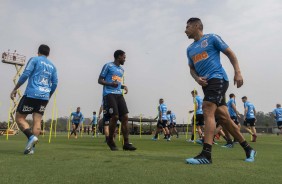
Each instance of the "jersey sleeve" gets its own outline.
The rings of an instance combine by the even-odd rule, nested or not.
[[[105,64],[102,69],[101,74],[100,72],[100,77],[101,77],[105,78],[108,73],[109,69],[109,65],[107,64]]]
[[[34,58],[30,58],[30,60],[28,62],[24,71],[20,77],[18,81],[19,84],[21,85],[26,81],[33,71],[35,67],[36,63],[36,59]]]
[[[52,95],[56,89],[57,88],[58,80],[57,72],[56,68],[55,68],[52,75],[51,80],[51,88],[50,95]]]
[[[218,50],[222,52],[226,50],[229,46],[221,39],[221,37],[215,34],[213,36],[213,41],[214,45]]]
[[[194,64],[192,59],[189,55],[189,46],[186,51],[188,61],[188,65],[192,65],[193,67]]]

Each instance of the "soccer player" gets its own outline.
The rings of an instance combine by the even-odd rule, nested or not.
[[[70,135],[71,137],[72,135],[73,134],[74,134],[76,139],[77,139],[77,129],[82,122],[84,121],[84,117],[82,113],[80,111],[80,107],[77,107],[77,108],[76,112],[72,112],[71,114],[72,122],[72,131]]]
[[[101,116],[102,111],[103,113],[103,103],[104,103],[102,99],[102,103],[99,110],[98,119],[98,124],[101,125],[101,124],[103,125],[103,129],[105,137],[105,140],[106,144],[109,138],[109,118],[107,118],[103,115],[102,119]]]
[[[236,98],[234,94],[232,92],[229,96],[230,100],[227,103],[228,111],[231,118],[238,127],[240,131],[241,126],[238,120],[239,115],[240,117],[239,113],[236,108],[236,103],[235,98]],[[238,142],[235,138],[234,141],[234,143],[237,143]],[[228,131],[227,133],[229,134]],[[226,146],[228,146],[227,144]]]
[[[282,111],[281,104],[277,104],[276,107],[277,108],[273,110],[273,115],[277,123],[278,130],[279,128],[281,133],[282,133]],[[276,134],[279,135],[279,133]]]
[[[163,128],[165,130],[164,134],[165,132],[165,137],[167,138],[167,142],[168,141],[172,140],[170,139],[170,135],[169,130],[167,126],[168,119],[167,118],[167,107],[164,103],[164,101],[161,97],[161,99],[159,99],[159,104],[160,104],[158,108],[159,113],[158,115],[159,117],[157,125],[157,130],[154,137],[151,139],[155,141],[158,139],[158,135],[160,131],[162,131]]]
[[[256,113],[255,106],[251,103],[248,101],[246,96],[244,96],[243,98],[242,96],[242,101],[244,104],[244,127],[252,136],[252,142],[256,142],[256,138],[257,138],[255,125],[256,121],[256,117],[255,119]],[[248,128],[249,125],[251,130],[251,132]]]
[[[92,137],[94,137],[95,133],[97,130],[96,131],[97,124],[97,120],[96,111],[93,112],[93,117],[91,122],[92,126],[92,134],[93,132]]]
[[[198,138],[197,143],[202,144],[204,136],[203,134],[204,126],[205,125],[204,122],[203,110],[202,109],[203,100],[198,94],[197,90],[192,90],[194,91],[191,91],[192,96],[194,100],[193,101],[195,106],[196,112],[196,128],[198,132],[199,136],[199,140]],[[194,140],[194,131],[192,131],[191,141],[192,140]],[[194,110],[192,110],[188,112],[193,114]],[[193,122],[194,124],[194,119],[193,118]],[[195,125],[193,124],[192,124],[193,127]],[[191,142],[190,140],[189,142]]]
[[[128,91],[128,87],[122,84],[122,78],[124,73],[124,69],[120,66],[124,64],[126,56],[125,52],[121,50],[116,50],[114,53],[114,62],[110,62],[104,65],[99,77],[98,82],[99,84],[103,85],[103,103],[104,101],[103,107],[106,114],[103,115],[110,119],[109,130],[109,138],[107,142],[108,145],[112,151],[116,151],[118,149],[114,141],[114,135],[116,127],[117,121],[120,120],[122,124],[121,128],[124,140],[123,149],[133,151],[137,149],[133,145],[129,143],[129,132],[127,127],[128,123],[128,111],[126,103],[124,98],[122,94],[122,89],[125,89],[125,95]]]
[[[175,134],[176,133],[178,139],[179,137],[179,136],[178,132],[176,128],[176,117],[175,113],[174,113],[170,110],[166,113],[169,115],[170,123],[169,127],[171,128],[169,130],[172,136],[174,130]]]
[[[187,49],[187,54],[191,75],[199,85],[201,85],[205,96],[203,104],[203,110],[205,122],[205,138],[202,152],[194,158],[185,159],[188,164],[208,164],[212,163],[212,159],[211,155],[212,149],[212,144],[214,136],[215,125],[215,114],[223,127],[235,138],[239,141],[246,154],[245,162],[254,162],[255,158],[256,152],[246,141],[235,124],[229,116],[225,100],[225,95],[229,84],[227,75],[222,66],[220,60],[220,52],[223,52],[229,59],[234,69],[234,84],[236,84],[239,89],[243,84],[243,80],[237,59],[234,53],[222,39],[217,34],[203,34],[203,24],[199,18],[190,18],[187,23],[185,32],[189,39],[194,39],[194,41]]]
[[[20,86],[28,79],[28,83],[25,92],[18,105],[16,112],[16,121],[21,131],[25,134],[28,139],[28,141],[23,154],[34,154],[34,146],[38,141],[38,137],[41,131],[41,122],[44,112],[49,100],[56,89],[58,83],[57,72],[56,68],[52,62],[47,58],[50,52],[50,48],[46,45],[40,45],[38,49],[38,57],[33,57],[29,60],[23,73],[20,77],[15,87],[11,93],[10,96],[12,100],[16,97],[17,91]],[[32,132],[26,118],[28,114],[33,114],[33,125]]]

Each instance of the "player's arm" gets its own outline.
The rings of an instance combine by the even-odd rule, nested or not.
[[[57,72],[56,68],[55,68],[52,75],[51,80],[51,86],[50,97],[51,99],[51,97],[55,91],[57,87],[58,81]]]
[[[195,110],[190,110],[189,113],[193,113],[194,111]]]
[[[104,86],[107,86],[118,87],[118,82],[114,81],[111,83],[105,81],[105,78],[109,71],[109,67],[106,63],[103,67],[103,68],[98,79],[98,83]]]
[[[208,84],[206,78],[204,77],[199,77],[195,69],[194,65],[190,64],[189,63],[190,73],[191,75],[198,84],[202,86],[206,86]]]
[[[128,87],[126,85],[122,84],[121,86],[121,90],[122,88],[125,92],[123,93],[126,94],[128,93]]]
[[[244,114],[244,120],[246,120],[246,116],[248,111],[248,107],[245,107]]]
[[[10,98],[13,100],[16,96],[18,88],[20,88],[22,84],[26,83],[25,82],[29,77],[33,71],[35,67],[36,63],[36,60],[33,58],[31,58],[28,62],[24,71],[20,77],[16,85],[12,91],[10,95]]]
[[[239,117],[239,112],[238,112],[236,107],[234,103],[232,103],[231,107],[232,105],[232,108],[238,117]]]
[[[234,69],[234,85],[238,84],[237,85],[237,88],[240,88],[243,84],[243,77],[242,77],[240,69],[238,60],[234,52],[228,47],[225,51],[222,52],[229,58],[229,59]]]
[[[161,108],[160,105],[158,109],[159,111],[159,119],[162,123],[162,115]]]
[[[99,111],[98,115],[98,119],[100,119],[101,114],[103,110],[103,105],[101,105]]]

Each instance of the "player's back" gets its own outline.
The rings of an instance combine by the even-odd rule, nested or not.
[[[274,114],[276,118],[275,118],[277,122],[280,121],[282,121],[282,108],[280,107],[275,109],[273,114]]]
[[[167,106],[164,104],[160,104],[159,108],[161,113],[162,113],[162,118],[163,120],[167,120]]]
[[[246,113],[248,119],[255,118],[255,113],[254,115],[255,107],[251,102],[246,102],[245,104],[245,108],[247,108],[248,109],[247,114]]]

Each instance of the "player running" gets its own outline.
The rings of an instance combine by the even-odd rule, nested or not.
[[[256,151],[247,143],[237,127],[233,122],[229,115],[225,100],[225,94],[228,88],[229,84],[227,75],[220,62],[220,52],[223,52],[229,59],[234,69],[234,82],[239,89],[243,84],[243,80],[237,59],[234,53],[222,39],[218,35],[212,34],[203,34],[203,24],[199,18],[190,18],[187,23],[185,32],[189,39],[194,39],[194,41],[187,49],[187,55],[191,74],[197,83],[202,86],[205,95],[203,105],[203,110],[205,122],[205,138],[202,152],[194,158],[185,159],[188,164],[208,164],[212,163],[211,153],[215,127],[215,114],[223,127],[235,138],[239,141],[246,154],[245,162],[254,162],[256,153]]]
[[[163,128],[165,130],[164,134],[165,132],[165,136],[167,139],[167,141],[170,141],[171,140],[169,130],[167,126],[168,119],[167,118],[167,107],[164,103],[164,101],[162,98],[159,100],[159,104],[160,104],[158,108],[159,113],[158,116],[157,130],[154,137],[151,139],[155,141],[158,139],[158,135],[160,131],[162,131]]]
[[[128,87],[122,84],[122,78],[124,74],[124,69],[120,66],[124,64],[126,56],[125,52],[121,50],[117,50],[114,54],[114,62],[110,62],[104,65],[99,77],[98,82],[99,84],[103,85],[103,99],[104,117],[108,118],[110,119],[109,130],[109,138],[107,142],[108,145],[112,151],[116,151],[118,149],[114,141],[114,135],[116,127],[117,121],[120,120],[122,124],[121,128],[124,140],[123,149],[133,151],[137,149],[133,145],[129,143],[129,133],[127,125],[128,125],[128,111],[126,103],[124,98],[122,94],[122,89],[125,89],[125,95],[128,91]]]
[[[256,112],[255,107],[251,102],[247,101],[247,97],[245,95],[243,98],[242,96],[242,101],[244,104],[244,127],[252,136],[252,142],[256,142],[257,137],[256,133],[256,129],[255,126],[256,120],[255,115],[256,117]],[[250,126],[250,129],[247,127]]]
[[[24,151],[24,154],[34,154],[34,146],[38,141],[38,137],[41,131],[41,122],[44,112],[49,100],[56,89],[58,83],[57,72],[56,68],[52,62],[47,58],[50,52],[50,48],[46,45],[40,45],[38,49],[38,57],[32,57],[28,62],[25,69],[19,79],[18,82],[13,90],[10,95],[10,97],[13,101],[16,96],[18,88],[24,84],[28,78],[28,83],[25,92],[18,105],[16,112],[16,121],[20,129],[26,136],[28,140],[27,144]],[[33,125],[32,132],[26,118],[28,114],[33,114]]]
[[[281,104],[277,104],[276,107],[277,108],[273,110],[273,115],[276,121],[278,129],[279,129],[282,134],[282,111]],[[279,133],[276,134],[279,135]]]
[[[179,136],[178,132],[176,128],[176,117],[175,113],[174,113],[170,110],[166,113],[170,116],[168,116],[170,120],[169,129],[171,135],[171,137],[174,131],[177,136],[178,139],[179,137]]]
[[[70,116],[72,116],[69,118],[72,118],[72,131],[70,135],[71,138],[72,134],[76,135],[75,136],[75,139],[77,139],[77,130],[80,125],[84,120],[84,116],[83,115],[80,111],[80,107],[77,107],[77,108],[76,112],[72,112]]]
[[[92,128],[92,134],[93,132],[92,136],[93,138],[96,132],[97,134],[96,130],[97,132],[97,120],[96,111],[93,112],[93,117],[91,122]]]

